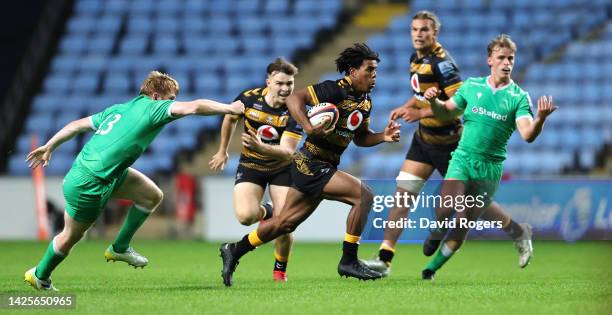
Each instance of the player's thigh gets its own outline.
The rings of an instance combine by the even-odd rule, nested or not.
[[[237,214],[257,214],[260,208],[260,203],[263,197],[264,191],[265,191],[263,187],[257,184],[249,182],[240,182],[234,186],[234,194],[233,194],[235,210]]]
[[[131,200],[136,204],[146,208],[151,209],[158,205],[163,196],[161,189],[149,178],[145,175],[137,170],[132,168],[128,168],[127,173],[123,181],[113,193],[112,198]]]
[[[65,211],[70,218],[75,221],[87,224],[93,223],[98,217],[112,194],[111,184],[103,182],[84,171],[78,167],[74,167],[65,175],[62,187],[65,203]]]
[[[400,173],[401,172],[407,173],[425,180],[429,178],[433,174],[434,168],[432,165],[422,162],[411,160],[405,160],[400,169]]]
[[[298,225],[309,217],[319,205],[322,199],[321,197],[314,197],[303,193],[292,187],[289,187],[285,199],[285,203],[282,210],[278,216],[278,222],[282,225],[288,224],[294,227]]]
[[[338,201],[352,205],[355,205],[363,201],[371,202],[370,201],[372,194],[369,188],[359,179],[349,174],[342,171],[336,171],[335,173],[324,187],[323,192],[324,198]]]
[[[289,190],[289,186],[270,185],[269,187],[269,191],[270,197],[272,201],[274,209],[274,215],[278,215],[282,210],[284,206],[286,197]]]

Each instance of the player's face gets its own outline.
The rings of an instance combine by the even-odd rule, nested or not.
[[[267,78],[266,83],[270,94],[272,99],[273,105],[282,105],[286,104],[286,100],[289,95],[293,92],[294,86],[294,76],[290,75],[280,72],[274,72]]]
[[[428,19],[415,19],[412,21],[411,32],[411,36],[414,49],[418,51],[428,51],[435,45],[437,33],[434,29],[434,22]]]
[[[493,77],[501,79],[510,79],[515,59],[515,52],[509,48],[496,46],[493,50],[491,56],[489,56],[487,61],[489,66],[491,67],[491,73]]]
[[[359,69],[351,68],[350,77],[352,81],[352,87],[361,92],[366,93],[371,91],[374,87],[376,82],[376,77],[378,65],[376,60],[364,60],[361,65]]]

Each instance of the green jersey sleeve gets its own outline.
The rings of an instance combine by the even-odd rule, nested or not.
[[[465,109],[467,105],[467,95],[470,84],[470,80],[468,78],[461,86],[457,91],[452,98],[453,102],[454,102],[458,109],[462,110],[466,110]]]
[[[528,93],[525,93],[521,98],[518,103],[516,115],[516,120],[523,117],[529,117],[533,118],[532,105],[531,99]]]
[[[162,100],[160,101],[155,101],[151,104],[151,108],[149,114],[151,123],[156,124],[154,125],[164,124],[168,123],[178,118],[171,115],[171,107],[174,102],[173,100]]]
[[[114,109],[115,105],[112,106],[107,108],[102,111],[97,113],[90,116],[89,115],[89,119],[92,129],[96,132],[100,126],[104,121],[108,115],[109,113],[113,112],[113,107]]]

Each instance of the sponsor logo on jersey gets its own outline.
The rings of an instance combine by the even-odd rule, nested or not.
[[[410,79],[412,89],[417,93],[420,93],[420,87],[418,78],[418,74],[416,73],[414,73],[411,78],[411,81]]]
[[[479,115],[482,115],[490,117],[496,120],[502,121],[506,121],[507,119],[507,115],[501,115],[494,111],[489,111],[482,107],[478,107],[474,106],[473,108],[472,106],[472,112]]]
[[[359,110],[355,110],[348,116],[347,121],[347,129],[351,130],[352,131],[356,130],[361,124],[363,121],[363,115]]]
[[[259,112],[253,111],[249,111],[249,115],[255,119],[259,119]]]
[[[444,78],[446,78],[453,74],[455,71],[455,67],[453,63],[449,60],[445,61],[438,63],[438,68],[441,74]]]
[[[262,110],[263,106],[263,105],[258,104],[254,104],[253,107],[254,108],[258,110]]]
[[[262,140],[271,141],[279,139],[279,134],[277,130],[273,127],[269,125],[263,125],[258,128],[257,133],[257,134]]]

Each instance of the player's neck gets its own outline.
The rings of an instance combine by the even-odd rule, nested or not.
[[[272,108],[279,108],[283,106],[283,104],[275,104],[272,95],[269,93],[267,93],[264,97],[264,99],[267,105]]]
[[[424,49],[416,50],[417,58],[418,59],[422,58],[432,53],[436,46],[435,42],[434,45],[427,47],[422,48]]]
[[[429,55],[433,50],[433,46],[426,49],[420,50],[416,50],[417,58],[418,59],[420,59],[424,57],[425,56]]]
[[[492,88],[497,89],[501,88],[511,83],[512,79],[508,76],[504,77],[496,77],[495,75],[491,74],[487,79],[489,84]]]

